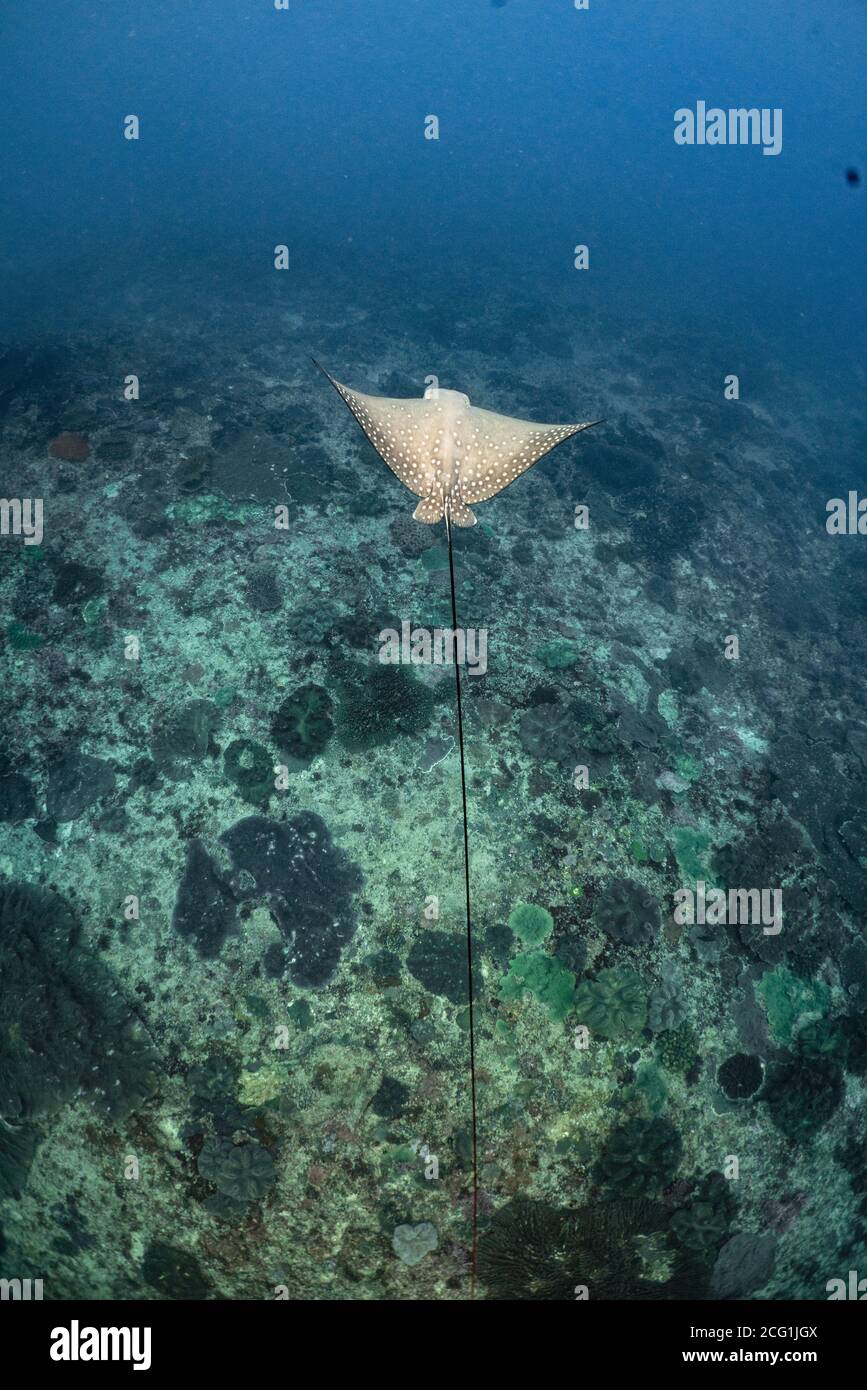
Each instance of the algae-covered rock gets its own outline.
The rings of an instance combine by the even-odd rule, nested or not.
[[[535,653],[536,659],[547,669],[553,671],[565,670],[577,664],[581,657],[581,650],[574,642],[559,639],[540,646]]]

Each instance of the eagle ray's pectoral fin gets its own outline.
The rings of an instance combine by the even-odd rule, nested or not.
[[[437,441],[442,432],[443,409],[439,400],[434,397],[404,399],[374,396],[354,391],[339,382],[320,366],[323,373],[349,409],[372,445],[395,476],[416,496],[426,498],[434,482],[434,471],[430,461],[436,451]]]
[[[541,424],[505,416],[476,407],[468,409],[468,439],[464,452],[461,494],[467,503],[483,502],[496,495],[551,450],[576,434],[600,422],[560,425]]]

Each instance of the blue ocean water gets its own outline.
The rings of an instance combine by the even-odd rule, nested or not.
[[[867,913],[865,314],[864,4],[850,0],[614,5],[601,0],[128,0],[46,0],[0,14],[0,660],[0,1254],[4,1279],[39,1279],[56,1299],[574,1300],[579,1285],[600,1300],[827,1299],[867,1255]],[[478,522],[447,534],[440,505],[419,522],[414,470],[443,465],[465,446],[463,500]],[[458,724],[454,664],[432,655],[453,625],[467,638]],[[601,422],[562,441],[512,429]],[[364,435],[310,358],[344,385]]]
[[[764,334],[791,360],[834,358],[841,339],[863,349],[863,326],[854,292],[864,232],[863,198],[845,181],[845,170],[864,161],[860,69],[865,19],[857,0],[815,8],[778,3],[713,5],[574,8],[567,0],[542,7],[530,0],[431,6],[345,0],[339,4],[167,3],[117,7],[80,4],[20,7],[4,17],[4,245],[14,293],[25,315],[38,303],[75,324],[74,278],[95,266],[126,284],[142,262],[204,255],[232,281],[259,278],[267,243],[282,240],[292,248],[292,279],[347,268],[363,304],[371,275],[409,276],[449,307],[448,289],[528,282],[544,299],[563,298],[577,317],[585,302],[617,311],[632,328],[648,317],[673,328],[712,320],[737,336],[743,351]],[[781,108],[784,139],[780,156],[763,158],[758,148],[683,148],[673,143],[674,111],[700,100],[712,107]],[[572,247],[579,241],[592,247],[592,273],[578,282],[571,273]],[[136,144],[118,138],[127,111],[140,115],[143,133]],[[440,139],[423,140],[427,114],[440,119]]]

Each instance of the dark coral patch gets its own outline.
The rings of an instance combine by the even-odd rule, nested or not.
[[[219,954],[227,935],[235,928],[236,904],[231,890],[200,840],[192,840],[188,846],[185,870],[178,888],[172,924],[179,934],[189,939],[203,958],[210,958]]]
[[[287,943],[287,973],[296,984],[313,988],[325,984],[335,972],[343,947],[352,939],[356,924],[352,897],[364,882],[360,870],[333,841],[326,823],[312,812],[304,811],[286,822],[255,815],[241,820],[220,838],[232,859],[231,885],[239,902],[265,901]]]
[[[142,1267],[142,1276],[146,1284],[155,1290],[167,1301],[199,1301],[207,1298],[211,1290],[194,1256],[163,1242],[155,1241],[147,1247]]]
[[[269,566],[259,566],[250,573],[247,583],[247,600],[252,609],[262,612],[278,611],[282,605],[283,598],[276,570]]]
[[[58,823],[68,823],[80,818],[87,809],[102,797],[111,793],[115,786],[115,774],[109,763],[86,754],[72,753],[49,764],[46,808],[48,816]]]
[[[224,769],[228,778],[235,786],[240,796],[252,805],[260,806],[267,802],[274,787],[274,776],[271,757],[263,746],[250,739],[240,739],[232,742],[226,749],[224,755]]]
[[[434,699],[433,693],[404,667],[390,664],[377,664],[359,678],[345,682],[341,688],[338,718],[338,730],[345,745],[352,750],[359,751],[381,745],[400,735],[421,733],[429,724],[433,713]]]
[[[718,1073],[718,1081],[727,1096],[735,1100],[744,1099],[754,1094],[759,1088],[763,1079],[763,1066],[760,1058],[751,1054],[739,1053],[731,1056],[720,1066]]]
[[[39,1132],[35,1126],[27,1124],[11,1124],[0,1119],[0,1200],[17,1199],[21,1196],[40,1138]]]
[[[274,1182],[274,1164],[270,1152],[255,1141],[237,1145],[226,1139],[209,1139],[202,1148],[198,1160],[198,1170],[202,1176],[213,1183],[222,1195],[243,1202],[260,1200]]]
[[[809,1142],[829,1120],[840,1104],[844,1091],[843,1074],[838,1065],[829,1059],[816,1058],[775,1063],[770,1068],[759,1098],[767,1102],[771,1119],[788,1139],[801,1143]]]
[[[80,604],[103,593],[103,581],[101,571],[71,560],[61,564],[56,571],[53,592],[54,602],[65,605]]]
[[[333,732],[333,723],[331,717],[331,700],[324,688],[313,683],[309,683],[298,688],[283,701],[273,716],[271,732],[274,743],[281,753],[300,763],[306,763],[323,752]]]
[[[650,893],[639,883],[622,877],[608,883],[598,897],[594,917],[595,924],[614,940],[626,945],[644,944],[652,940],[660,929],[660,914],[658,906]]]
[[[142,1027],[134,1021],[111,976],[79,942],[79,925],[67,905],[54,894],[25,883],[0,883],[0,1044],[0,1117],[17,1122],[55,1110],[66,1101],[87,1095],[98,1108],[112,1117],[130,1113],[154,1090],[156,1057]]]
[[[174,780],[184,780],[192,774],[190,764],[202,761],[211,749],[211,736],[219,720],[219,710],[210,700],[196,699],[188,702],[159,723],[155,728],[151,747],[154,760],[160,769]]]
[[[410,972],[427,990],[456,1004],[466,1004],[468,999],[467,980],[468,968],[466,938],[458,934],[430,930],[421,934],[413,944],[408,954],[407,965]],[[474,993],[478,991],[478,977],[474,981]]]
[[[562,1209],[543,1201],[516,1198],[498,1211],[479,1243],[479,1277],[490,1299],[510,1301],[575,1301],[577,1289],[586,1288],[591,1300],[653,1301],[702,1296],[703,1276],[690,1253],[668,1248],[666,1278],[653,1277],[641,1249],[665,1251],[670,1216],[660,1204],[642,1199],[625,1199],[592,1204],[576,1210]]]
[[[394,1119],[401,1115],[407,1103],[410,1093],[408,1087],[394,1077],[385,1076],[371,1102],[372,1111],[381,1118]]]
[[[33,817],[36,811],[36,800],[32,785],[22,774],[13,772],[5,776],[0,776],[0,822],[19,824]]]
[[[637,1117],[627,1121],[609,1134],[593,1174],[602,1185],[625,1196],[646,1197],[659,1192],[669,1184],[676,1172],[682,1156],[682,1140],[674,1125],[667,1119],[659,1117],[647,1119]]]

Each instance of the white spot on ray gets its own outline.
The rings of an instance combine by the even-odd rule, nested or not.
[[[554,447],[600,421],[566,425],[542,424],[500,415],[471,405],[465,394],[440,388],[436,395],[415,399],[376,397],[352,391],[325,373],[389,468],[409,490],[422,499],[413,514],[417,521],[432,524],[440,520],[446,510],[455,526],[473,526],[477,520],[467,504],[485,501],[496,495]]]

